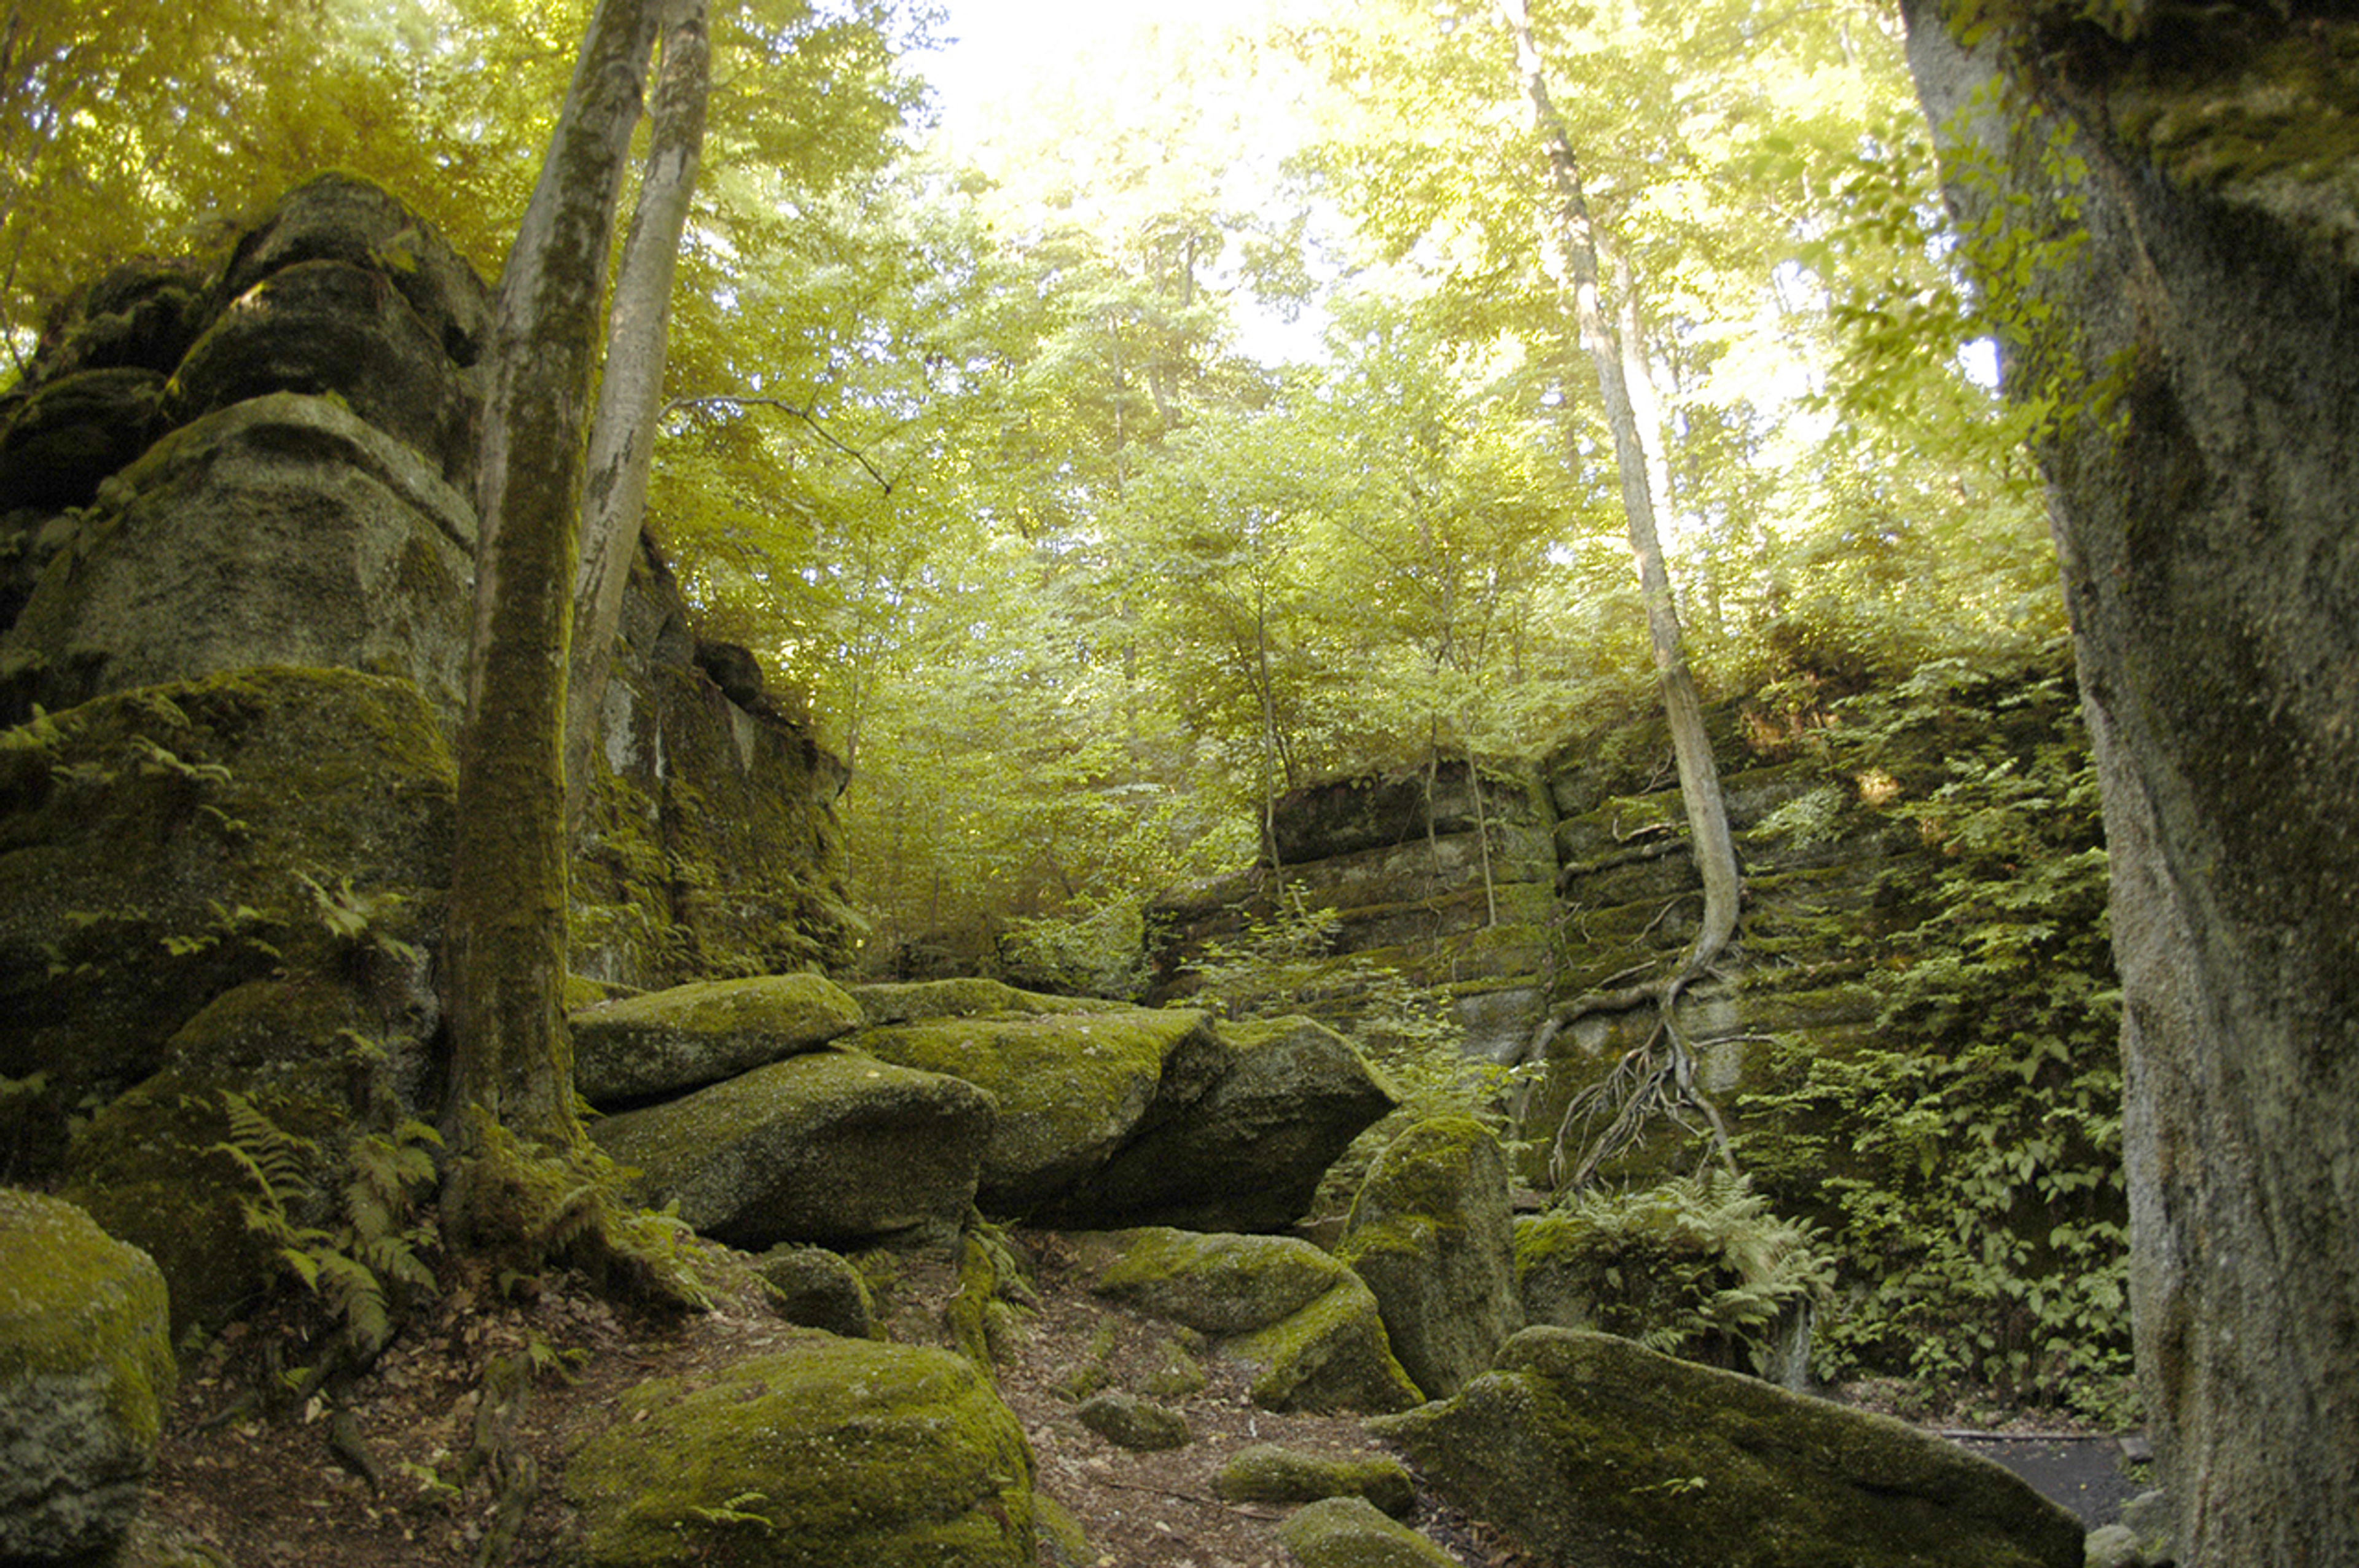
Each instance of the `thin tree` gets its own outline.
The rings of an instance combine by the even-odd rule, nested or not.
[[[1659,1020],[1649,1040],[1568,1109],[1551,1168],[1561,1175],[1566,1134],[1577,1123],[1607,1122],[1572,1172],[1572,1185],[1584,1184],[1601,1160],[1635,1140],[1652,1118],[1697,1112],[1712,1127],[1723,1159],[1728,1158],[1724,1128],[1695,1081],[1695,1057],[1677,1019],[1679,996],[1709,970],[1734,934],[1742,891],[1725,806],[1660,545],[1654,508],[1661,462],[1650,463],[1626,368],[1645,373],[1640,346],[1615,331],[1602,305],[1598,245],[1575,146],[1549,92],[1545,62],[1532,31],[1526,0],[1496,0],[1516,49],[1517,72],[1546,148],[1556,238],[1562,248],[1580,337],[1594,366],[1613,437],[1630,542],[1639,575],[1658,686],[1671,737],[1692,852],[1706,897],[1699,932],[1670,975],[1618,990],[1584,994],[1552,1008],[1526,1046],[1524,1061],[1540,1062],[1560,1030],[1582,1017],[1654,1005]]]
[[[457,842],[444,957],[453,1054],[444,1129],[450,1150],[441,1217],[446,1238],[455,1249],[547,1255],[566,1229],[602,1243],[605,1208],[582,1206],[582,1184],[560,1179],[583,1149],[561,1000],[567,964],[566,698],[582,506],[584,440],[615,214],[658,34],[682,58],[703,48],[701,0],[599,0],[546,161],[498,287],[479,452],[476,591],[467,716],[459,741]],[[617,345],[619,371],[649,356],[658,376],[667,319],[660,310],[618,316],[639,324],[634,344]]]

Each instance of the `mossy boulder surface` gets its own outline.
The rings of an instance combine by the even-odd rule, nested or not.
[[[1299,1509],[1278,1530],[1279,1540],[1303,1568],[1450,1568],[1457,1561],[1430,1540],[1393,1519],[1365,1499],[1354,1497],[1335,1497]]]
[[[1259,1367],[1249,1390],[1254,1401],[1270,1410],[1400,1411],[1422,1399],[1390,1351],[1375,1301],[1363,1282],[1329,1255],[1299,1238],[1197,1234],[1159,1227],[1077,1236],[1095,1292],[1141,1312],[1220,1338],[1219,1351]]]
[[[405,1033],[431,1027],[423,959],[439,939],[440,893],[451,856],[453,766],[432,713],[411,683],[342,670],[270,667],[115,695],[0,733],[0,1075],[45,1075],[54,1109],[90,1096],[102,1100],[158,1070],[175,1034],[223,993],[280,971],[332,973],[356,987]],[[18,1171],[52,1169],[59,1150],[20,1148]]]
[[[1228,1059],[1205,1014],[1194,1011],[1125,1009],[1021,1017],[946,1018],[873,1028],[855,1037],[860,1050],[910,1068],[963,1077],[988,1091],[999,1107],[999,1121],[984,1162],[977,1201],[993,1215],[1024,1215],[1054,1200],[1077,1182],[1097,1171],[1129,1140],[1200,1098],[1216,1080]]]
[[[1447,1498],[1513,1531],[1538,1556],[1594,1568],[2079,1568],[2083,1536],[2077,1519],[1999,1465],[1900,1422],[1787,1393],[1761,1381],[1658,1356],[1626,1340],[1576,1330],[1538,1326],[1520,1333],[1502,1349],[1495,1367],[1451,1399],[1375,1424]]]
[[[1408,1374],[1430,1397],[1446,1397],[1489,1367],[1498,1346],[1524,1325],[1515,1271],[1515,1234],[1509,1206],[1506,1160],[1491,1130],[1469,1116],[1433,1118],[1411,1126],[1377,1157],[1356,1197],[1336,1255],[1367,1282],[1380,1304],[1391,1346]]]
[[[1270,1444],[1256,1444],[1239,1450],[1223,1465],[1211,1484],[1215,1496],[1224,1501],[1256,1503],[1306,1503],[1343,1497],[1359,1498],[1396,1519],[1414,1511],[1417,1495],[1412,1476],[1397,1459],[1379,1454],[1351,1457],[1306,1453]]]
[[[1211,1089],[1168,1120],[1143,1132],[1041,1217],[1047,1223],[1091,1227],[1169,1226],[1202,1231],[1245,1232],[1283,1229],[1310,1209],[1321,1176],[1360,1132],[1390,1111],[1397,1102],[1387,1085],[1342,1036],[1310,1019],[1297,1017],[1215,1025],[1228,1062]]]
[[[164,1405],[176,1385],[163,1280],[146,1255],[108,1237],[87,1215],[68,1203],[21,1191],[0,1188],[0,1562],[75,1561],[119,1541],[133,1522],[161,1430]]]
[[[299,1224],[325,1221],[343,1152],[356,1130],[383,1127],[419,1109],[433,1020],[420,973],[412,1008],[388,1007],[390,988],[364,986],[350,976],[301,972],[246,982],[218,997],[167,1043],[155,1075],[100,1109],[76,1137],[65,1161],[65,1195],[86,1207],[110,1233],[147,1251],[169,1285],[175,1333],[223,1322],[281,1274],[274,1246],[244,1222],[244,1205],[257,1195],[252,1178],[220,1147],[234,1139],[226,1096],[235,1095],[280,1130],[318,1145],[316,1212],[296,1215]]]
[[[567,1466],[562,1489],[582,1515],[582,1535],[571,1561],[582,1568],[648,1568],[689,1563],[768,1568],[1030,1568],[1036,1552],[1031,1456],[1020,1426],[975,1367],[950,1352],[817,1336],[788,1352],[743,1362],[718,1374],[649,1381],[623,1396],[617,1421],[583,1445]]]
[[[922,1226],[956,1224],[970,1205],[995,1116],[990,1096],[961,1079],[908,1069],[856,1053],[824,1050],[788,1058],[676,1100],[592,1121],[590,1133],[616,1161],[640,1171],[639,1192],[653,1204],[677,1201],[681,1220],[709,1236],[753,1250],[780,1243],[847,1241]]]
[[[1023,1016],[1103,1011],[1109,1004],[1097,999],[1056,996],[1021,989],[995,979],[971,977],[929,981],[871,983],[850,988],[872,1025],[938,1019],[1005,1015]]]
[[[802,973],[705,982],[603,1002],[571,1016],[577,1091],[593,1103],[605,1103],[701,1087],[825,1044],[860,1027],[864,1019],[856,1002],[821,975]]]

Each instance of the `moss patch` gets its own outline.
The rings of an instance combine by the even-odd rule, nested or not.
[[[617,1424],[587,1444],[566,1469],[564,1493],[583,1514],[583,1538],[576,1561],[588,1568],[647,1568],[675,1563],[847,1568],[1029,1568],[1035,1554],[1032,1459],[1019,1425],[973,1365],[947,1352],[818,1337],[790,1352],[742,1363],[714,1377],[648,1382],[624,1397]]]

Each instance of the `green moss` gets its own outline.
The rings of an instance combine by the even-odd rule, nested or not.
[[[1238,1451],[1224,1463],[1212,1480],[1213,1495],[1228,1502],[1306,1503],[1336,1497],[1360,1497],[1395,1518],[1406,1517],[1417,1504],[1414,1482],[1405,1465],[1388,1455],[1343,1456],[1299,1452],[1274,1444],[1256,1444]]]
[[[1117,1249],[1112,1260],[1097,1271],[1091,1288],[1097,1293],[1151,1314],[1212,1335],[1235,1335],[1277,1324],[1320,1298],[1346,1277],[1341,1264],[1306,1241],[1274,1236],[1208,1235],[1159,1227],[1107,1233],[1103,1240]]]
[[[177,1384],[177,1372],[165,1333],[168,1314],[163,1281],[145,1258],[104,1232],[88,1215],[68,1202],[0,1187],[0,1389],[22,1390],[34,1379],[95,1377],[103,1407],[115,1428],[151,1452],[161,1430],[163,1406]]]
[[[1229,1340],[1225,1352],[1265,1366],[1249,1387],[1255,1403],[1274,1411],[1350,1411],[1388,1412],[1407,1410],[1423,1402],[1423,1396],[1391,1352],[1375,1297],[1364,1283],[1349,1275],[1303,1308],[1274,1325]]]
[[[982,1184],[987,1211],[1019,1211],[1053,1196],[1074,1180],[1098,1168],[1161,1099],[1190,1100],[1208,1087],[1228,1059],[1203,1013],[1135,1010],[1018,1018],[940,1019],[871,1029],[855,1037],[857,1047],[890,1063],[969,1080],[988,1090],[998,1103],[1000,1118],[984,1158]]]
[[[567,1468],[562,1487],[584,1519],[580,1561],[587,1568],[644,1568],[686,1563],[826,1568],[1030,1568],[1035,1552],[1031,1457],[1019,1425],[971,1363],[946,1352],[817,1336],[789,1352],[741,1363],[718,1374],[646,1383],[624,1396],[615,1423],[585,1444]]]
[[[1387,1518],[1362,1498],[1332,1498],[1300,1509],[1279,1528],[1279,1537],[1293,1558],[1306,1568],[1447,1568],[1457,1561],[1426,1538]]]

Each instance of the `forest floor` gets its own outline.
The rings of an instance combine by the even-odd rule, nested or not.
[[[141,1530],[151,1539],[239,1568],[382,1568],[484,1563],[486,1541],[513,1542],[497,1562],[516,1568],[560,1563],[577,1527],[556,1483],[570,1452],[612,1421],[620,1395],[647,1378],[692,1377],[783,1347],[799,1336],[751,1288],[697,1315],[647,1320],[619,1312],[575,1281],[560,1279],[515,1302],[484,1302],[464,1287],[447,1291],[431,1318],[412,1325],[333,1410],[320,1402],[272,1415],[246,1413],[239,1401],[268,1378],[293,1326],[283,1314],[233,1327],[186,1374],[167,1426]],[[1287,1568],[1295,1562],[1276,1536],[1287,1507],[1223,1503],[1212,1495],[1212,1476],[1238,1449],[1257,1443],[1346,1456],[1386,1452],[1354,1415],[1276,1414],[1250,1404],[1245,1367],[1207,1357],[1202,1389],[1156,1401],[1185,1412],[1194,1440],[1180,1449],[1141,1454],[1118,1448],[1081,1424],[1071,1387],[1077,1369],[1102,1365],[1110,1387],[1137,1390],[1169,1357],[1174,1329],[1093,1297],[1065,1264],[1057,1237],[1016,1234],[1030,1264],[1033,1302],[1002,1347],[997,1383],[1032,1442],[1038,1488],[1071,1512],[1087,1536],[1089,1554],[1069,1562],[1043,1548],[1041,1568]],[[895,1340],[948,1346],[946,1309],[959,1284],[948,1260],[906,1254],[878,1306]],[[1538,1568],[1494,1530],[1445,1506],[1422,1488],[1410,1524],[1468,1568]],[[501,1410],[507,1474],[538,1476],[538,1486],[495,1487],[489,1475],[466,1476],[466,1458],[487,1428],[486,1376],[500,1362],[538,1368],[527,1396]]]

